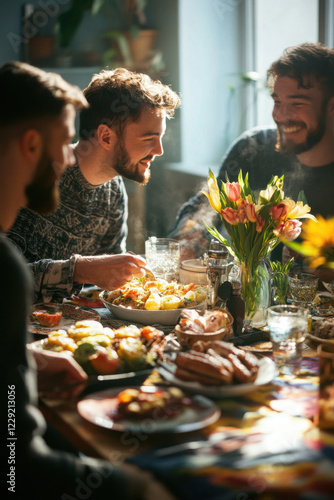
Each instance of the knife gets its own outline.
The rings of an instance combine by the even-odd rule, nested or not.
[[[158,457],[163,457],[188,451],[192,451],[207,447],[209,447],[213,445],[229,439],[233,439],[240,436],[240,431],[234,432],[217,432],[212,434],[206,439],[201,439],[179,444],[159,449],[153,454]]]

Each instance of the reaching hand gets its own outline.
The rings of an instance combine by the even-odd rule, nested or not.
[[[135,277],[142,277],[146,274],[144,268],[147,262],[140,256],[130,253],[124,253],[126,254],[112,255],[90,256],[91,257],[78,256],[75,269],[74,278],[75,282],[84,284],[88,283],[93,284],[102,289],[111,290],[118,288]]]

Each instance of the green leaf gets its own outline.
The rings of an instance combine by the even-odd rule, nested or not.
[[[301,190],[298,195],[297,201],[299,201],[303,202],[304,206],[306,204],[308,205],[307,199],[305,194],[304,190]]]
[[[314,256],[315,254],[315,252],[313,248],[307,248],[305,247],[300,243],[293,241],[288,241],[283,238],[280,240],[287,246],[298,253],[299,253],[305,256]]]

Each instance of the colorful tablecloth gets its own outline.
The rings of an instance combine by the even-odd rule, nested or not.
[[[196,450],[160,457],[155,449],[133,457],[128,460],[140,467],[152,471],[171,491],[179,500],[248,500],[256,498],[261,500],[284,499],[321,500],[334,498],[334,434],[320,432],[315,423],[318,401],[318,358],[314,357],[304,357],[301,374],[298,378],[278,377],[272,383],[244,397],[224,399],[216,402],[221,410],[221,417],[217,423],[206,430],[208,435],[219,432],[223,433],[221,441]]]

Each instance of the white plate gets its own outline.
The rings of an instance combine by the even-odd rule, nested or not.
[[[256,390],[261,386],[270,383],[278,375],[278,371],[274,362],[270,358],[264,357],[259,360],[259,369],[256,380],[252,383],[246,384],[235,384],[227,386],[205,386],[197,382],[192,382],[184,381],[176,377],[173,372],[176,368],[175,364],[171,362],[164,362],[158,366],[158,371],[163,378],[172,384],[190,392],[214,398],[228,397],[233,396],[241,396],[252,392]]]
[[[108,302],[103,298],[103,293],[101,293],[100,297],[104,304],[114,316],[120,319],[145,325],[151,325],[155,324],[166,325],[176,325],[183,309],[158,310],[133,309],[115,305]],[[205,307],[205,302],[204,302],[190,308],[201,310]]]
[[[157,412],[155,416],[147,417],[137,421],[133,419],[126,418],[115,421],[108,415],[116,407],[116,395],[125,388],[117,388],[101,391],[87,396],[77,403],[77,407],[79,414],[87,420],[101,427],[118,431],[128,431],[134,433],[146,434],[163,433],[165,432],[172,433],[188,432],[200,429],[212,424],[218,420],[220,416],[220,411],[214,403],[203,396],[198,395],[191,397],[192,403],[192,407],[185,406],[182,411],[172,418],[168,418],[167,412],[163,410]],[[152,392],[158,388],[151,386],[141,386],[147,392]]]

